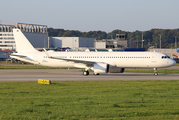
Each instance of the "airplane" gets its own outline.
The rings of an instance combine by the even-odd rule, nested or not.
[[[167,55],[163,53],[155,52],[102,52],[61,52],[47,51],[44,48],[44,52],[37,51],[31,44],[21,31],[20,29],[13,29],[13,33],[16,45],[16,49],[17,53],[13,53],[9,56],[12,58],[38,65],[56,67],[68,67],[66,68],[73,67],[80,68],[84,69],[83,74],[85,76],[89,75],[89,70],[93,70],[94,71],[94,75],[98,75],[102,73],[123,73],[125,70],[125,68],[154,68],[154,75],[156,76],[158,75],[157,70],[157,68],[169,67],[174,65],[177,63]]]

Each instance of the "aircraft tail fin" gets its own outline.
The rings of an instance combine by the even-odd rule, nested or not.
[[[18,53],[21,52],[37,52],[37,51],[32,45],[21,31],[22,30],[17,29],[13,29],[13,33],[16,45],[16,50]]]

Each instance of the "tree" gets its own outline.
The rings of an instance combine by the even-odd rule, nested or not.
[[[133,32],[127,32],[120,30],[117,29],[112,31],[112,32],[107,33],[103,31],[97,30],[99,31],[80,32],[82,31],[74,30],[68,30],[60,29],[48,28],[48,32],[49,36],[56,37],[83,37],[96,38],[97,40],[108,39],[114,39],[116,38],[116,34],[127,34],[128,36],[128,38],[126,38],[130,41],[133,41],[138,39],[139,45],[139,47],[141,47],[142,33],[142,31],[137,30]],[[160,38],[159,34],[161,34],[162,38],[161,37],[162,43],[162,48],[171,48],[171,45],[175,44],[175,36],[178,36],[179,38],[179,29],[151,29],[151,30],[143,32],[143,38],[145,41],[143,42],[144,46],[146,49],[151,46],[148,44],[150,40],[150,45],[156,46],[156,44],[158,48],[160,45]]]

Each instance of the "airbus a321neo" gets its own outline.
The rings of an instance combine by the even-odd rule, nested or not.
[[[49,52],[44,49],[45,52],[40,52],[35,49],[21,31],[21,30],[17,29],[13,29],[13,32],[15,40],[17,53],[14,53],[9,56],[13,58],[23,61],[35,64],[44,66],[61,67],[73,67],[80,68],[84,69],[83,74],[85,76],[89,75],[89,70],[93,70],[95,75],[99,75],[101,73],[106,73],[110,72],[115,73],[123,73],[126,67],[127,68],[150,68],[154,69],[154,75],[158,75],[157,70],[157,68],[169,67],[174,65],[177,63],[167,55],[162,53],[156,52]]]

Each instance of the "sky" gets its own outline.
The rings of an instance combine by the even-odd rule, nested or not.
[[[96,31],[101,30],[99,31],[104,31],[108,33],[114,30],[118,29],[131,32],[138,30],[141,31],[146,31],[154,28],[167,29],[174,29],[179,28],[179,0],[1,0],[0,13],[0,24],[30,23],[35,24],[47,25],[48,27],[57,28],[68,30],[78,30],[83,32]]]

